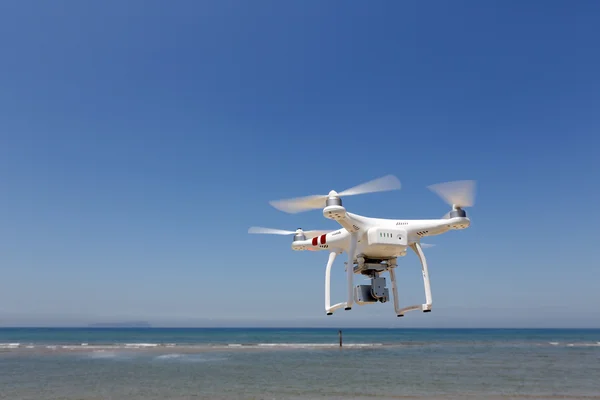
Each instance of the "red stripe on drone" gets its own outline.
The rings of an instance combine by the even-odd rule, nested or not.
[[[324,235],[321,235],[320,240],[322,245],[326,244],[326,234],[322,234]]]
[[[314,236],[316,237],[313,237],[312,241],[312,245],[315,246],[319,245],[318,244],[318,237]]]

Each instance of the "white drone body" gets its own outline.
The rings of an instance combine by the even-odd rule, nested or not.
[[[391,279],[394,308],[397,316],[402,317],[408,311],[419,310],[430,312],[432,308],[432,299],[428,266],[423,250],[427,246],[419,241],[424,237],[440,235],[449,231],[464,229],[470,227],[470,221],[463,208],[473,205],[474,191],[474,181],[460,181],[430,186],[435,191],[452,206],[452,210],[440,219],[406,220],[373,218],[362,216],[348,212],[342,204],[341,197],[351,195],[399,189],[401,183],[393,176],[389,175],[339,193],[332,191],[327,195],[313,196],[296,199],[271,202],[274,207],[286,212],[293,213],[310,209],[322,208],[324,217],[336,221],[343,228],[333,231],[286,231],[257,227],[249,228],[250,233],[294,234],[291,249],[298,251],[328,251],[329,255],[325,276],[325,310],[327,315],[332,315],[334,311],[340,308],[351,310],[354,303],[361,305],[379,302],[384,303],[390,300],[389,290],[385,287],[386,283],[381,274],[388,272]],[[425,291],[425,303],[400,308],[395,270],[398,258],[405,256],[410,247],[420,259]],[[331,305],[330,298],[330,283],[331,269],[337,255],[345,253],[349,256],[346,265],[347,287],[347,301]],[[354,285],[354,274],[360,274],[371,278],[371,285]]]

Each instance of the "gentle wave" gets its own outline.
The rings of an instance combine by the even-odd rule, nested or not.
[[[600,342],[592,343],[568,343],[552,342],[547,343],[553,346],[574,347],[600,347]]]
[[[339,343],[259,343],[255,345],[251,344],[247,346],[270,347],[302,347],[300,348],[309,347],[335,347],[335,346],[339,347]],[[349,343],[342,346],[345,347],[364,347],[383,346],[383,343]]]
[[[228,357],[222,357],[208,356],[204,354],[196,354],[174,353],[170,353],[168,354],[163,354],[155,357],[154,359],[158,361],[166,361],[187,362],[198,363],[226,361]]]
[[[227,350],[242,349],[304,349],[335,348],[339,347],[339,342],[321,343],[296,343],[292,342],[282,343],[225,343],[221,344],[215,343],[190,344],[164,343],[128,343],[94,344],[85,343],[69,344],[39,344],[31,343],[12,342],[8,343],[0,343],[0,350],[6,351],[27,349],[66,350],[85,350],[89,351],[96,350],[157,350],[171,348],[189,351],[200,350],[216,350],[223,349]],[[430,346],[441,347],[464,346],[474,347],[478,345],[489,346],[542,346],[565,347],[600,347],[600,342],[563,342],[554,341],[550,342],[539,342],[507,343],[501,342],[479,343],[441,342],[406,342],[384,343],[343,343],[343,348],[347,348],[416,347],[426,347]]]
[[[166,344],[156,343],[125,343],[103,344],[90,344],[86,343],[76,344],[37,344],[29,343],[27,346],[51,348],[84,348],[88,349],[99,348],[144,348],[167,347],[218,347],[222,346],[237,347],[291,347],[295,346],[318,347],[322,347],[339,346],[339,343],[300,343],[290,342],[288,343],[239,343],[217,344],[213,343],[201,344],[178,344],[170,343]],[[382,346],[386,344],[382,343],[344,343],[343,347],[358,346],[368,347],[373,346]],[[0,347],[8,347],[21,348],[26,346],[20,343],[0,343]]]

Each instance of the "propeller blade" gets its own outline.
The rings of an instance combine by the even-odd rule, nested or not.
[[[281,211],[289,213],[296,213],[313,209],[325,208],[329,194],[323,195],[314,195],[282,200],[270,201],[271,206]],[[341,192],[336,195],[340,197],[394,190],[400,189],[401,185],[399,179],[392,175],[388,175],[359,185]]]
[[[476,182],[473,180],[464,180],[460,181],[454,181],[431,185],[427,187],[440,196],[445,202],[451,206],[462,207],[470,207],[474,205],[475,199],[475,186]]]
[[[393,175],[388,175],[356,186],[352,188],[344,190],[337,195],[342,196],[347,196],[387,191],[396,190],[401,189],[401,184],[398,178]]]
[[[325,234],[333,231],[329,230],[313,230],[305,231],[301,230],[297,231],[293,231],[277,229],[262,227],[252,227],[248,229],[248,233],[253,234],[267,234],[286,235],[290,235],[302,232],[306,237],[308,239]]]
[[[249,228],[248,233],[253,234],[269,234],[286,235],[290,235],[296,233],[295,231],[290,231],[286,230],[276,229],[261,227],[253,227]]]
[[[436,244],[424,243],[420,243],[420,244],[423,249],[428,248],[434,247],[435,245]]]
[[[282,200],[270,201],[269,204],[278,210],[292,214],[297,213],[304,211],[313,209],[324,208],[326,204],[326,200],[329,195],[311,195],[313,196],[308,196]]]

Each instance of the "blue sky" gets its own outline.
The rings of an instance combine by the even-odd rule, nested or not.
[[[598,326],[600,264],[596,253],[600,180],[598,170],[600,83],[599,27],[600,5],[596,2],[414,2],[223,1],[215,2],[9,2],[0,5],[0,89],[0,324],[83,324],[89,322],[145,319],[159,325],[194,325],[521,326]],[[390,303],[324,316],[324,271],[328,253],[292,253],[290,237],[247,235],[248,226],[259,225],[285,229],[336,229],[336,224],[315,211],[290,216],[269,207],[268,200],[341,190],[391,172],[402,180],[403,190],[348,198],[344,204],[352,213],[391,218],[436,218],[448,212],[447,206],[425,186],[450,180],[476,179],[479,186],[470,229],[428,239],[437,246],[428,250],[434,303],[432,314],[412,313],[398,320]],[[421,303],[424,297],[418,260],[412,253],[402,261],[399,274],[402,304]],[[344,301],[343,263],[335,263],[333,301]]]

